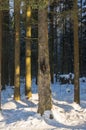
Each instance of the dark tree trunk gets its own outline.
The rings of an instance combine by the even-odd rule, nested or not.
[[[1,81],[1,72],[2,60],[1,62],[2,56],[2,10],[0,10],[0,111],[1,109],[1,90],[2,86]],[[3,1],[1,0],[0,0],[1,3]]]
[[[15,23],[14,21],[15,25],[15,70],[14,85],[15,86],[14,93],[14,99],[16,100],[20,100],[20,0],[17,1],[17,0],[14,2],[14,19]]]
[[[9,44],[8,40],[9,42],[9,11],[4,9],[3,12],[3,17],[2,15],[3,20],[3,24],[2,29],[3,27],[3,33],[2,31],[3,35],[3,39],[2,50],[2,89],[4,89],[6,84],[7,86],[9,83],[9,47],[8,42]]]
[[[74,101],[79,104],[80,102],[80,97],[79,90],[80,92],[79,87],[79,48],[78,35],[78,13],[77,15],[78,9],[77,4],[77,0],[74,0],[74,12],[73,16],[74,20],[73,18],[74,22],[74,76],[75,74],[74,79]]]

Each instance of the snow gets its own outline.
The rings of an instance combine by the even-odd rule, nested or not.
[[[61,85],[58,81],[58,83],[51,84],[52,94],[52,98],[53,106],[51,111],[45,111],[44,115],[42,117],[41,115],[37,113],[38,104],[38,100],[37,87],[35,83],[35,79],[33,79],[32,84],[32,90],[33,94],[31,99],[30,97],[29,101],[25,96],[24,91],[25,83],[25,79],[22,78],[21,81],[21,101],[16,102],[16,101],[13,100],[14,87],[10,86],[6,86],[6,90],[3,90],[2,93],[2,105],[2,109],[0,112],[0,130],[86,130],[86,79],[85,77],[80,79],[80,105],[77,104],[73,102],[74,92],[73,94],[74,88],[73,84],[65,84]],[[54,116],[53,117],[53,119],[50,119],[50,115]],[[84,83],[83,81],[84,78]]]
[[[68,74],[63,74],[59,76],[62,78],[69,79],[71,75],[71,79],[74,79],[74,74],[70,73]]]
[[[86,16],[86,12],[83,12],[82,15],[82,17]]]

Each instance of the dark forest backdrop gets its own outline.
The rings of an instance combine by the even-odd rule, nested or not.
[[[31,91],[31,80],[34,76],[37,79],[36,82],[39,86],[43,87],[44,82],[46,87],[50,86],[50,79],[53,84],[54,82],[54,75],[56,80],[56,81],[61,74],[67,74],[72,73],[76,76],[74,77],[75,93],[75,97],[79,94],[79,77],[86,76],[86,0],[49,0],[51,1],[45,0],[36,2],[35,0],[0,0],[0,85],[4,90],[6,85],[15,86],[14,93],[14,100],[21,100],[19,95],[20,91],[20,76],[25,77],[25,84],[26,82],[25,92],[28,98],[30,98],[32,94]],[[41,102],[40,100],[40,105],[38,111],[43,114],[44,109],[51,109],[51,105],[44,108],[40,110]],[[49,92],[46,93],[46,90],[44,90],[47,96],[44,102],[49,98],[49,102],[51,100]],[[76,103],[79,103],[79,97],[75,98]],[[39,97],[40,95],[40,89],[39,90]],[[49,74],[50,73],[50,78],[49,79]]]

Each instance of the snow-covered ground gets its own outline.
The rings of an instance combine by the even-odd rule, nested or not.
[[[62,85],[59,83],[54,83],[54,85],[51,85],[52,93],[52,97],[53,107],[51,111],[46,111],[42,117],[37,113],[38,101],[37,87],[35,84],[35,79],[33,79],[32,86],[33,95],[31,99],[29,100],[27,100],[24,94],[24,89],[25,85],[24,80],[21,79],[21,101],[16,102],[16,101],[13,100],[13,91],[14,91],[13,87],[8,86],[5,88],[7,89],[2,91],[2,110],[0,113],[0,130],[86,130],[86,77],[85,80],[81,79],[80,80],[80,106],[77,104],[73,102],[73,95],[74,97],[73,89],[74,91],[73,85],[67,85],[69,84]],[[52,113],[54,118],[52,119],[49,118],[49,113]],[[82,82],[83,81],[85,82]]]

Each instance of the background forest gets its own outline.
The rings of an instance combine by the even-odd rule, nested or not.
[[[86,67],[86,0],[0,0],[0,130],[37,130],[86,130]]]
[[[74,100],[76,103],[80,103],[79,94],[79,77],[86,76],[86,19],[86,0],[49,0],[51,1],[45,0],[36,2],[35,0],[0,0],[0,86],[2,86],[2,89],[5,89],[6,85],[14,86],[14,100],[20,100],[20,81],[21,77],[25,77],[25,93],[28,99],[32,96],[31,87],[32,80],[35,76],[36,80],[36,83],[39,87],[38,91],[39,95],[39,105],[38,112],[42,114],[45,110],[49,109],[50,110],[52,106],[51,99],[50,81],[54,84],[54,77],[56,82],[67,83],[71,82],[74,83]],[[63,74],[69,74],[69,78],[67,79],[64,78]],[[49,105],[45,106],[46,102],[49,102]],[[74,73],[74,77],[72,77],[73,75]]]

